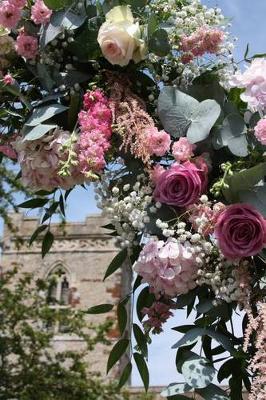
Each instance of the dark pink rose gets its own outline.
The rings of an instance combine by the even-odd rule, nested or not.
[[[203,191],[206,186],[206,163],[204,164],[204,168],[200,167],[189,161],[187,161],[181,164],[174,164],[160,175],[156,183],[156,187],[154,191],[154,196],[155,200],[165,204],[171,205],[182,208],[194,203],[198,200]]]
[[[218,241],[218,244],[225,257],[229,259],[234,259],[256,255],[262,250],[266,241],[266,222],[263,216],[253,207],[247,204],[233,204],[235,205],[228,206],[218,217],[215,227],[215,235]]]

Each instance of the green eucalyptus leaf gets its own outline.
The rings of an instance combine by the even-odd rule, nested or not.
[[[45,256],[50,250],[54,242],[54,235],[50,232],[52,231],[47,231],[43,239],[42,244],[42,258],[46,257]]]
[[[60,104],[50,104],[50,105],[39,107],[34,109],[31,115],[27,121],[26,121],[25,125],[34,127],[62,112],[66,111],[69,108]]]
[[[170,45],[168,35],[165,29],[157,29],[151,36],[148,46],[150,51],[160,57],[164,57],[165,56],[169,53],[171,48]]]
[[[140,375],[146,391],[147,393],[149,386],[149,371],[146,363],[144,357],[140,354],[135,352],[133,355],[136,365]]]
[[[55,39],[62,33],[66,30],[75,30],[83,24],[85,20],[85,16],[78,15],[69,10],[66,11],[59,11],[52,14],[49,24],[42,26],[40,33],[40,44],[43,49],[48,43],[49,43]],[[63,2],[65,0],[58,0]]]
[[[19,204],[17,207],[22,208],[37,208],[42,207],[47,204],[47,202],[50,200],[47,198],[33,198],[35,199],[31,199]]]
[[[120,268],[121,268],[127,257],[128,253],[126,248],[124,249],[122,249],[113,259],[108,267],[103,280],[108,279],[106,278],[110,276]]]
[[[260,185],[256,186],[251,190],[244,191],[239,193],[239,197],[241,202],[250,204],[254,207],[262,214],[266,217],[266,187],[264,183],[260,187]]]
[[[47,229],[48,227],[48,225],[42,225],[40,226],[35,230],[30,239],[29,244],[30,245],[36,240],[40,233],[41,233]]]
[[[248,144],[246,136],[247,130],[245,123],[242,117],[238,114],[232,114],[228,116],[224,120],[221,130],[214,136],[213,141],[214,147],[218,149],[228,145],[229,150],[235,155],[240,157],[244,157],[248,155]]]
[[[196,388],[203,388],[209,385],[212,381],[215,375],[215,371],[214,367],[210,365],[210,363],[207,359],[194,355],[184,361],[181,370],[182,370],[182,374],[185,380],[191,387]]]
[[[163,390],[160,394],[162,397],[166,397],[172,399],[172,398],[174,399],[175,398],[171,396],[175,396],[181,394],[187,393],[192,391],[192,388],[186,383],[171,383],[168,387]]]
[[[107,363],[107,374],[113,366],[117,363],[126,351],[129,345],[129,340],[127,339],[121,339],[116,343],[110,353]]]
[[[163,88],[159,96],[158,103],[158,114],[165,130],[176,138],[187,135],[188,138],[191,143],[195,143],[203,140],[207,138],[211,129],[220,115],[221,110],[219,104],[214,100],[205,100],[200,103],[194,98],[180,91],[173,87],[168,86]]]
[[[266,162],[257,165],[253,167],[234,174],[227,178],[226,182],[229,186],[229,188],[224,190],[223,193],[227,201],[231,203],[242,202],[249,202],[255,207],[259,209],[265,215],[266,211],[265,198],[265,191],[264,178],[266,175]]]
[[[128,381],[132,371],[132,364],[130,361],[125,367],[122,373],[119,381],[118,388],[122,388],[127,382]]]
[[[200,389],[196,389],[196,392],[205,400],[229,400],[229,398],[224,390],[223,390],[219,387],[213,384],[211,384],[205,388]]]
[[[95,17],[89,20],[84,26],[81,32],[76,36],[75,41],[69,44],[68,48],[70,52],[78,58],[80,62],[86,62],[89,60],[94,59],[101,55],[101,52],[97,40],[99,28],[101,26],[102,22],[101,18]]]
[[[218,332],[217,332],[210,328],[209,329],[205,328],[194,328],[189,331],[173,346],[172,347],[173,349],[178,348],[182,346],[189,346],[197,342],[201,337],[205,335],[209,336],[215,340],[220,344],[224,347],[223,348],[231,354],[234,354],[234,348],[232,344],[230,339],[226,336]]]
[[[189,127],[187,132],[187,136],[188,140],[192,143],[196,143],[200,141],[205,140],[208,136],[211,129],[217,120],[221,112],[221,109],[219,105],[215,100],[207,99],[200,103],[197,108],[193,113],[191,119],[191,123]]]
[[[58,126],[57,125],[45,124],[41,124],[32,128],[26,127],[25,128],[24,133],[25,135],[23,140],[26,141],[30,141],[39,139],[45,135],[45,134],[54,129]]]
[[[99,305],[91,307],[87,310],[86,311],[87,314],[101,314],[110,312],[113,308],[113,305],[111,304],[102,304],[100,305]]]
[[[143,332],[139,326],[137,324],[133,323],[133,331],[135,339],[139,348],[141,352],[144,357],[147,357],[148,353],[147,340]]]
[[[120,335],[122,336],[126,328],[127,324],[127,311],[125,306],[123,303],[119,303],[117,307],[118,327],[119,325]]]
[[[155,299],[154,295],[150,293],[149,287],[148,286],[144,287],[140,293],[139,293],[136,306],[137,312],[138,317],[141,322],[144,316],[142,312],[143,308],[146,307],[150,307],[153,303]]]

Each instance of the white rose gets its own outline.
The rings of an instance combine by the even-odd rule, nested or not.
[[[121,66],[125,66],[132,60],[138,62],[145,58],[145,45],[143,41],[140,37],[141,35],[139,24],[134,22],[133,16],[129,6],[115,6],[110,12],[106,14],[106,21],[100,28],[98,35],[98,42],[105,58],[112,64],[116,64]]]

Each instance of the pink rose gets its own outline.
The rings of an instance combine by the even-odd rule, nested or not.
[[[194,203],[197,201],[203,192],[206,185],[206,171],[204,171],[193,163],[187,160],[184,164],[174,164],[162,173],[157,181],[155,190],[154,191],[154,196],[155,200],[165,204],[171,205],[182,208]]]
[[[218,217],[215,227],[215,235],[218,241],[218,244],[225,257],[232,260],[239,258],[253,256],[259,253],[265,245],[266,239],[266,223],[264,217],[254,208],[248,204],[234,204],[227,207]]]
[[[100,27],[97,39],[103,55],[111,64],[116,65],[125,66],[129,64],[130,60],[132,60],[137,63],[145,58],[145,46],[143,40],[141,40],[141,31],[138,22],[134,22],[134,18],[129,6],[116,6],[109,11],[106,15],[106,22]]]
[[[36,57],[38,50],[38,42],[37,38],[34,37],[21,32],[17,38],[15,47],[17,52],[20,56],[24,57],[27,59],[33,59]]]
[[[46,6],[42,0],[36,0],[35,4],[32,6],[31,13],[31,18],[35,24],[47,24],[50,20],[52,13],[52,11]]]
[[[178,141],[174,143],[172,150],[173,155],[177,162],[178,161],[185,161],[192,157],[194,155],[193,153],[194,149],[195,151],[196,145],[190,143],[186,137],[181,137]]]
[[[4,28],[11,29],[15,28],[17,24],[21,17],[21,9],[17,7],[13,4],[11,2],[4,0],[6,1],[0,2],[0,26],[2,25]]]
[[[163,130],[159,131],[156,127],[150,127],[146,129],[147,140],[147,144],[146,144],[148,152],[152,155],[154,154],[157,156],[162,156],[167,152],[169,151],[171,142],[170,135],[168,134]]]
[[[12,85],[16,82],[15,81],[11,74],[6,74],[3,78],[4,83],[7,85]]]
[[[264,145],[266,145],[266,119],[261,119],[257,124],[255,127],[254,131],[255,136],[260,143]]]

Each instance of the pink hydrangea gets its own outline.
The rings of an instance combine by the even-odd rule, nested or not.
[[[33,20],[36,25],[41,24],[47,24],[51,18],[52,12],[45,4],[43,1],[44,0],[36,0],[35,4],[32,6],[31,11],[31,19]]]
[[[80,173],[78,168],[73,169],[71,172],[71,176],[61,177],[58,173],[61,167],[61,161],[66,161],[68,154],[62,150],[62,145],[66,144],[70,137],[70,132],[59,129],[55,129],[55,130],[47,134],[40,139],[32,141],[26,141],[21,137],[17,138],[13,145],[18,154],[18,162],[20,163],[22,174],[22,183],[27,187],[34,191],[41,190],[45,190],[49,191],[55,188],[60,187],[64,189],[68,189],[72,187],[76,184],[84,183],[84,176]]]
[[[38,42],[37,38],[34,37],[26,34],[23,32],[19,34],[17,38],[15,47],[17,52],[20,56],[24,57],[27,59],[34,59],[36,56],[38,52]]]
[[[4,28],[11,29],[15,28],[17,24],[21,17],[21,9],[14,4],[10,1],[5,0],[0,3],[0,26],[3,26]]]
[[[249,66],[244,73],[238,72],[234,75],[230,82],[231,87],[235,87],[244,88],[245,90],[240,96],[243,101],[247,103],[251,111],[266,111],[266,58],[255,58]]]
[[[255,136],[261,144],[266,145],[266,119],[261,119],[257,124],[255,127],[254,132]]]
[[[195,144],[191,144],[186,137],[182,137],[176,142],[175,142],[172,148],[172,152],[174,157],[178,162],[183,161],[185,161],[189,159],[194,155],[193,152],[195,150],[196,146]]]
[[[174,314],[170,311],[171,307],[169,304],[162,303],[161,301],[155,301],[149,308],[147,307],[143,308],[142,313],[143,315],[148,317],[144,322],[144,327],[149,330],[151,329],[153,334],[158,334],[162,332],[162,325]]]
[[[146,143],[147,149],[150,155],[162,156],[167,152],[168,152],[170,148],[171,140],[170,135],[168,134],[163,130],[159,131],[156,127],[151,127],[146,129],[146,133],[147,141]]]
[[[111,129],[112,119],[112,113],[108,104],[108,100],[101,90],[97,90],[85,93],[83,105],[84,109],[80,111],[78,118],[80,129],[80,134],[77,151],[80,170],[82,174],[89,178],[94,174],[100,172],[104,168],[106,163],[105,158],[105,154],[110,147],[110,139],[112,131]]]
[[[191,246],[188,242],[183,244],[172,238],[169,238],[166,242],[151,239],[144,247],[140,254],[139,258],[134,267],[135,271],[143,278],[143,282],[148,283],[156,294],[162,294],[173,298],[179,295],[187,293],[190,290],[196,287],[196,282],[198,267],[195,261],[195,255]]]

